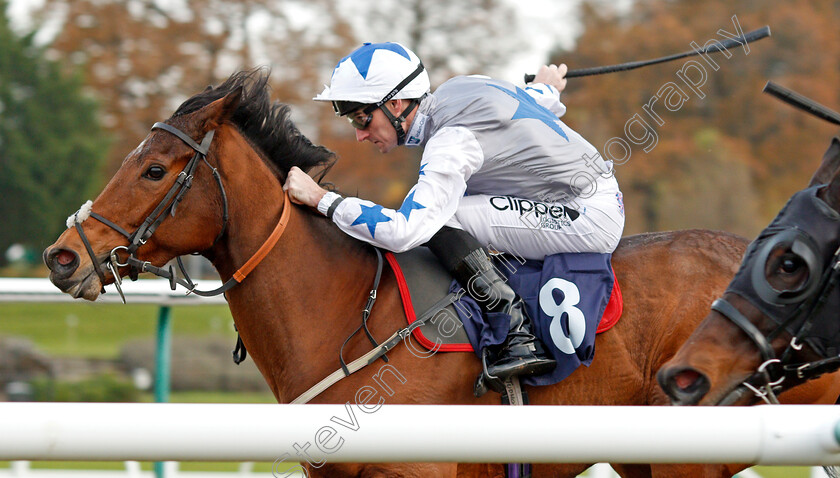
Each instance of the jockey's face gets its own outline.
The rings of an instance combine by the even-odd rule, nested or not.
[[[372,119],[366,128],[355,130],[357,142],[368,141],[374,144],[378,148],[381,153],[387,153],[397,146],[397,135],[395,130],[383,112],[377,108],[372,113]],[[391,113],[397,116],[401,114],[408,102],[401,100],[392,100],[385,105]],[[356,115],[361,118],[365,114],[360,110],[349,114],[350,117]],[[409,121],[403,122],[403,127],[406,131],[409,125]]]

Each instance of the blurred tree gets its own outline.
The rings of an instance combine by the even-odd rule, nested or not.
[[[86,85],[101,98],[105,109],[105,125],[116,136],[116,144],[106,172],[109,177],[118,167],[123,157],[146,135],[151,124],[169,116],[182,101],[211,84],[217,84],[237,70],[263,65],[272,66],[274,94],[288,104],[311,97],[315,80],[349,44],[349,28],[333,13],[327,0],[289,0],[281,2],[270,0],[186,0],[179,2],[162,2],[155,0],[45,0],[42,8],[33,13],[39,26],[49,28],[51,16],[60,15],[59,28],[49,46],[49,52],[56,57],[65,57],[84,70]],[[301,17],[319,17],[319,24],[307,29]],[[302,114],[303,122],[315,123],[314,115]]]
[[[7,5],[5,0],[0,0],[0,198],[0,215],[2,222],[0,229],[0,252],[6,251],[11,244],[20,243],[32,249],[40,250],[54,240],[65,227],[65,218],[82,203],[99,179],[97,172],[107,152],[108,142],[98,123],[96,102],[81,93],[82,83],[78,75],[64,73],[58,63],[44,59],[42,50],[34,46],[32,35],[21,38],[11,31],[6,15]],[[6,262],[5,254],[0,254],[0,263]]]
[[[687,0],[648,0],[634,2],[628,11],[617,11],[610,1],[588,0],[581,5],[583,32],[574,51],[557,51],[552,58],[577,68],[647,59],[692,49],[691,42],[701,46],[711,39],[723,39],[720,30],[735,34],[734,16],[744,32],[770,24],[773,36],[749,46],[749,54],[741,47],[730,49],[730,57],[720,53],[694,59],[706,73],[704,82],[699,69],[693,71],[703,98],[678,77],[687,60],[626,72],[570,81],[564,100],[570,108],[565,119],[604,153],[606,142],[615,136],[628,140],[625,126],[638,114],[656,135],[658,142],[649,151],[631,142],[632,152],[627,162],[616,169],[625,197],[628,233],[693,226],[725,229],[751,237],[773,217],[791,194],[805,186],[836,129],[760,92],[768,78],[835,108],[840,108],[840,36],[836,27],[840,18],[840,5],[830,0],[771,0],[760,2],[694,2]],[[667,110],[661,97],[652,105],[660,120],[644,110],[668,82],[680,86],[688,99],[674,111]],[[631,123],[631,130],[640,136],[644,125]]]
[[[384,0],[375,2],[344,2],[352,8],[353,17],[363,19],[357,27],[358,35],[368,41],[397,41],[403,43],[417,53],[429,71],[433,87],[456,75],[473,74],[497,75],[525,45],[524,35],[518,17],[517,7],[511,2],[504,0],[463,0],[455,2],[447,0]]]
[[[417,179],[417,151],[400,149],[383,159],[370,145],[356,143],[352,128],[334,118],[331,108],[309,101],[328,80],[337,61],[362,42],[357,38],[401,41],[416,49],[439,82],[455,74],[482,72],[505,63],[518,45],[510,26],[514,14],[503,0],[473,0],[451,3],[434,0],[414,0],[398,5],[394,2],[359,2],[324,0],[184,0],[172,3],[155,0],[47,0],[33,15],[43,30],[57,30],[48,48],[54,56],[68,58],[84,70],[88,87],[103,99],[105,124],[117,139],[105,173],[109,176],[118,168],[123,157],[147,134],[150,124],[168,116],[182,100],[211,84],[216,84],[238,69],[261,65],[272,66],[274,97],[294,106],[294,119],[306,135],[334,150],[343,158],[328,178],[344,189],[384,203],[399,204],[408,188]],[[353,25],[353,19],[365,19]]]
[[[627,233],[689,226],[722,228],[753,235],[794,191],[804,185],[834,129],[760,93],[764,80],[773,79],[833,107],[840,107],[840,36],[836,30],[840,7],[834,1],[694,2],[687,0],[637,0],[620,10],[607,0],[585,0],[580,7],[581,35],[572,51],[557,51],[551,58],[578,67],[617,63],[684,51],[720,36],[718,30],[735,31],[731,18],[735,14],[744,32],[769,23],[774,36],[751,46],[749,55],[741,48],[708,57],[720,67],[716,71],[702,58],[693,58],[707,70],[702,99],[686,86],[688,100],[676,111],[664,110],[662,98],[655,105],[661,124],[643,109],[667,83],[682,84],[677,74],[686,61],[665,64],[634,71],[570,81],[564,99],[570,108],[565,120],[601,150],[610,138],[626,136],[625,126],[637,115],[646,121],[659,140],[649,152],[633,144],[631,158],[617,170],[627,201]],[[46,0],[34,17],[42,32],[54,31],[47,53],[67,59],[82,69],[87,87],[102,99],[105,126],[117,137],[105,174],[113,173],[124,156],[148,133],[149,124],[168,116],[182,100],[240,68],[262,65],[272,66],[274,96],[294,106],[294,119],[304,134],[336,151],[342,159],[328,178],[344,191],[396,206],[417,177],[417,151],[401,148],[383,157],[367,144],[356,143],[352,128],[334,118],[330,107],[309,101],[328,80],[335,63],[362,41],[400,40],[418,52],[432,73],[433,87],[453,75],[473,73],[498,74],[498,67],[509,62],[529,36],[519,22],[517,10],[504,0],[418,0],[363,2],[322,0]],[[715,204],[716,214],[703,214]]]

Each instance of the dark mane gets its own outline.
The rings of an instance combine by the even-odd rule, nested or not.
[[[297,166],[307,172],[317,167],[323,168],[315,179],[319,182],[336,161],[334,153],[322,146],[315,145],[299,131],[290,118],[290,106],[277,102],[271,102],[269,94],[269,82],[270,72],[266,69],[259,68],[233,73],[223,84],[209,88],[183,102],[172,116],[176,117],[192,113],[242,87],[242,99],[231,120],[248,140],[279,170],[280,178],[283,182],[291,166]]]

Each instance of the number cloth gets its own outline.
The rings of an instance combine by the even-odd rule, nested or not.
[[[610,262],[611,254],[583,253],[561,253],[546,257],[544,261],[525,261],[525,265],[513,260],[497,268],[504,273],[512,265],[516,272],[508,276],[508,283],[525,302],[528,314],[533,323],[532,331],[545,345],[548,353],[556,360],[558,365],[552,373],[534,377],[520,377],[523,385],[549,385],[561,381],[581,365],[589,365],[594,358],[596,331],[609,301],[613,289],[614,277]],[[455,308],[464,325],[465,331],[474,350],[481,350],[485,347],[501,344],[505,340],[508,330],[506,317],[494,317],[492,313],[482,319],[481,308],[465,293]],[[461,286],[453,282],[452,292],[459,290]]]

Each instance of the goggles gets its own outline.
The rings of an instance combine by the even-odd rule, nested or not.
[[[375,104],[370,104],[363,108],[357,108],[363,104],[349,101],[333,101],[333,107],[337,115],[345,115],[350,123],[355,129],[362,130],[368,127],[372,119],[372,114],[375,109],[380,108],[397,94],[424,70],[424,65],[419,61],[417,68],[396,86],[379,101]],[[383,110],[392,122],[398,125],[397,119],[390,116],[390,115],[384,107]],[[403,114],[402,119],[416,106],[416,101],[410,109],[406,110]],[[403,132],[401,136],[398,129],[398,137],[405,137]]]
[[[362,130],[366,129],[372,121],[373,111],[376,107],[373,104],[373,108],[369,107],[362,109],[356,111],[347,115],[346,117],[348,121],[355,129]]]

